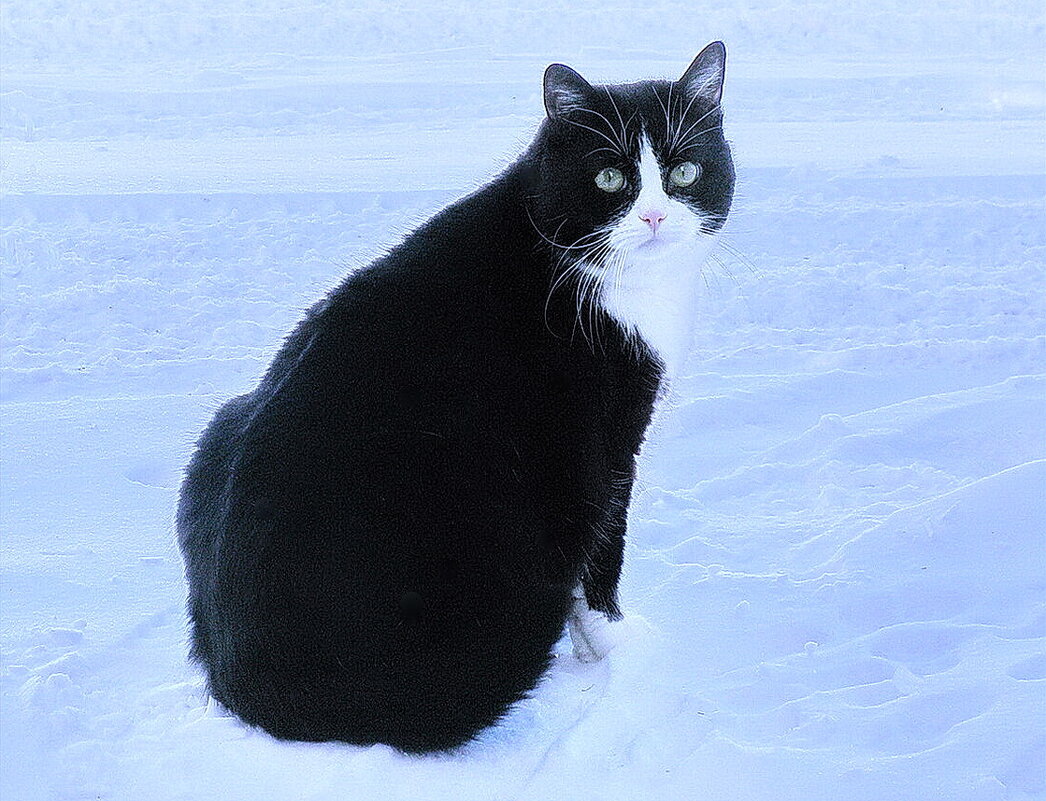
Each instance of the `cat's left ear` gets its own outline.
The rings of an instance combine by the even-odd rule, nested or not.
[[[700,96],[717,106],[721,101],[725,72],[726,49],[722,41],[716,41],[705,47],[690,65],[677,83],[683,88],[686,97]]]
[[[564,116],[575,110],[589,105],[589,100],[596,91],[582,76],[572,69],[562,64],[551,64],[544,73],[544,102],[549,118],[556,119]]]

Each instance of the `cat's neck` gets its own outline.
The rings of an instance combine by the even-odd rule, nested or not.
[[[636,338],[662,362],[664,378],[670,381],[679,375],[690,349],[704,264],[714,243],[710,239],[702,243],[705,249],[669,255],[662,259],[646,259],[641,263],[626,265],[614,280],[604,282],[600,299],[601,306],[622,328],[628,337]]]

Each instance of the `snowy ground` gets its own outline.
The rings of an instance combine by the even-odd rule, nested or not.
[[[744,801],[1029,801],[1046,795],[1046,439],[1043,16],[1038,2],[757,3],[577,2],[556,11],[493,3],[344,4],[167,0],[93,3],[25,0],[2,9],[2,462],[0,506],[0,797],[7,801],[42,799],[340,799],[712,799]],[[602,664],[579,665],[565,648],[546,681],[506,722],[459,755],[411,760],[384,748],[280,744],[209,708],[199,676],[185,662],[184,590],[172,523],[177,483],[195,437],[222,400],[251,387],[300,311],[343,274],[511,159],[541,119],[540,74],[549,61],[566,61],[595,81],[677,76],[702,45],[719,37],[731,48],[726,103],[741,181],[728,245],[708,289],[688,370],[644,455],[621,594],[629,615],[620,647]]]

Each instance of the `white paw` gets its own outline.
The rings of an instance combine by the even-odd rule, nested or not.
[[[584,599],[578,599],[567,621],[573,647],[573,655],[581,662],[588,663],[600,661],[618,644],[617,629],[620,625],[610,623],[602,613],[589,609]]]

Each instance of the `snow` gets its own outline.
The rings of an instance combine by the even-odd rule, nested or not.
[[[1026,801],[1046,798],[1046,252],[1042,55],[1046,37],[1042,6],[1029,0],[975,3],[713,0],[700,4],[579,0],[570,4],[361,3],[27,0],[2,7],[0,318],[0,798],[79,799],[737,799],[741,801],[880,801],[886,798]],[[280,743],[221,714],[186,658],[184,585],[172,528],[176,489],[195,437],[222,401],[251,387],[302,310],[345,273],[508,162],[528,140],[541,116],[540,75],[550,61],[566,62],[594,81],[678,76],[702,45],[719,37],[730,49],[725,105],[740,178],[735,210],[704,293],[690,357],[643,454],[620,596],[627,614],[606,660],[582,665],[564,641],[549,677],[505,722],[458,755],[408,759],[388,749]]]

